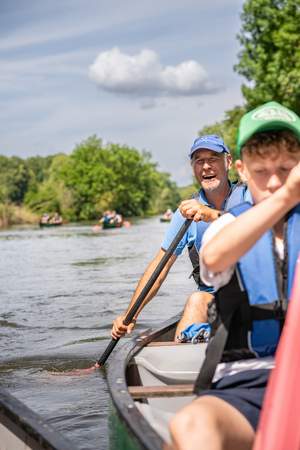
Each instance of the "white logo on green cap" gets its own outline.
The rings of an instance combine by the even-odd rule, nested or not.
[[[275,106],[267,106],[263,108],[261,108],[257,111],[254,112],[251,117],[254,120],[259,120],[272,121],[277,120],[287,122],[295,122],[296,120],[296,116],[290,111],[284,108]]]

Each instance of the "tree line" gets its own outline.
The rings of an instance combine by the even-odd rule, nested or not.
[[[0,156],[0,203],[22,205],[26,207],[35,214],[40,215],[45,212],[58,212],[67,220],[89,220],[98,219],[105,209],[114,209],[126,216],[137,216],[162,212],[169,207],[175,208],[180,200],[180,196],[176,183],[171,180],[169,174],[159,171],[156,164],[151,159],[150,153],[142,152],[130,147],[113,144],[103,145],[102,140],[95,136],[91,136],[76,147],[70,155],[60,154],[44,157],[39,156],[22,159],[18,157],[10,157]]]
[[[0,156],[0,227],[2,218],[10,210],[8,205],[23,205],[35,214],[57,211],[68,220],[84,220],[97,219],[104,209],[115,209],[127,216],[153,214],[163,212],[167,207],[175,208],[180,200],[180,191],[186,193],[194,190],[193,186],[186,190],[180,190],[170,178],[169,174],[158,171],[157,166],[151,159],[151,155],[126,146],[111,144],[104,146],[100,138],[92,136],[76,147],[71,155],[60,154],[44,157],[33,157],[26,159]],[[242,115],[247,111],[267,101],[276,100],[300,114],[300,0],[244,0],[241,16],[241,30],[237,37],[241,47],[234,70],[246,79],[242,87],[244,103],[225,112],[223,120],[202,128],[198,134],[215,133],[221,135],[231,150],[235,159],[237,126]]]

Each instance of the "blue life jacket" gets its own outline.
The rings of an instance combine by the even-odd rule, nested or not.
[[[281,308],[285,311],[287,307],[287,302],[290,297],[295,268],[298,255],[300,251],[300,204],[288,214],[285,227],[284,240],[284,261],[280,261],[275,251],[274,233],[269,229],[257,242],[239,261],[237,267],[242,287],[247,293],[248,299],[250,306],[255,305],[269,305],[273,308]],[[281,325],[280,321],[275,319],[267,320],[253,320],[252,325],[252,330],[248,338],[249,349],[253,351],[259,356],[274,355],[280,337]],[[230,213],[237,216],[251,207],[250,203],[244,203],[231,209]]]
[[[195,241],[192,246],[188,248],[189,255],[193,268],[191,275],[194,279],[197,285],[200,290],[207,290],[206,285],[202,281],[200,277],[199,256],[199,250],[201,247],[203,235],[206,230],[210,224],[203,221],[197,222],[197,232]],[[251,201],[250,193],[245,184],[235,183],[231,185],[230,191],[224,202],[223,206],[223,210],[227,211],[237,205],[246,201]],[[204,191],[200,190],[199,197],[199,201],[205,205],[210,206],[207,201],[205,197]]]
[[[273,355],[277,347],[291,292],[297,259],[300,251],[300,203],[287,214],[284,230],[284,261],[280,260],[275,250],[273,231],[267,231],[245,255],[240,258],[235,271],[229,283],[218,290],[208,309],[208,319],[212,326],[212,339],[208,345],[205,359],[194,387],[194,392],[198,393],[205,389],[210,388],[217,365],[220,361],[228,361]],[[246,211],[252,206],[248,202],[232,208],[229,212],[236,216]]]

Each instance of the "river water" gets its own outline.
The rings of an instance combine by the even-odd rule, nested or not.
[[[125,310],[137,281],[150,260],[158,250],[167,226],[156,218],[138,220],[131,227],[93,233],[91,225],[69,225],[48,229],[18,227],[0,232],[0,384],[42,417],[74,443],[77,448],[84,450],[109,449],[107,421],[109,398],[104,369],[82,376],[52,375],[52,371],[63,372],[73,368],[89,367],[98,359],[110,341],[110,329],[113,318]],[[186,254],[177,260],[158,295],[141,313],[136,329],[136,333],[153,326],[175,314],[182,309],[186,297],[194,288],[194,284],[188,277],[191,267]]]

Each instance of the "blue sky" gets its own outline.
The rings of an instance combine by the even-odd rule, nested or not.
[[[243,80],[232,71],[240,48],[235,35],[239,32],[242,0],[162,0],[158,1],[134,0],[42,0],[0,0],[0,154],[24,157],[72,151],[77,144],[94,134],[108,142],[123,144],[151,152],[160,169],[169,172],[180,185],[191,182],[191,171],[187,155],[193,140],[201,128],[222,119],[224,111],[242,103],[240,87]]]

